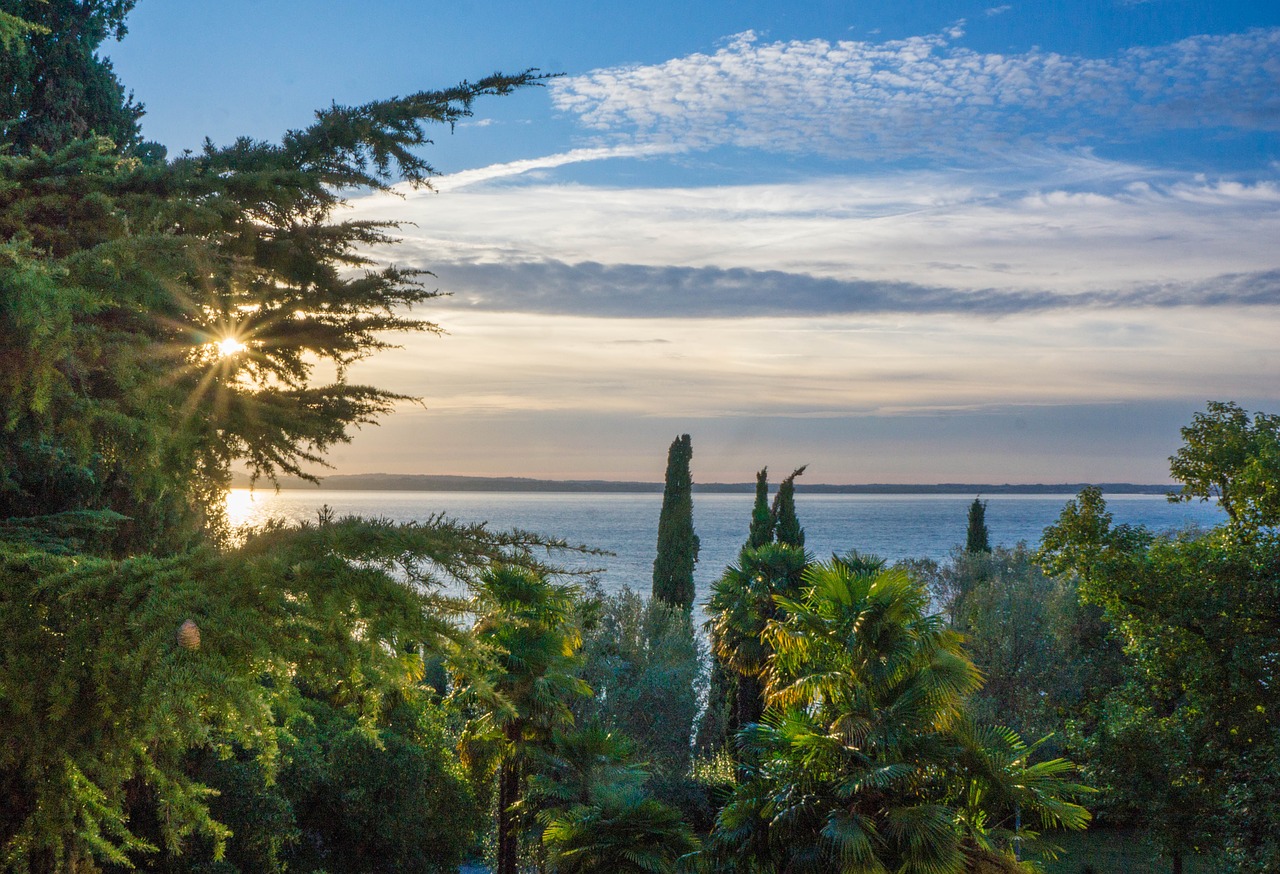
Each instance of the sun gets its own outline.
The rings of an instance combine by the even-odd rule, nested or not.
[[[246,349],[246,346],[234,337],[230,336],[218,341],[215,345],[220,357],[230,357]]]

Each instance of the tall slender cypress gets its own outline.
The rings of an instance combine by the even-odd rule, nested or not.
[[[801,466],[781,482],[773,503],[772,514],[776,542],[803,549],[806,535],[797,518],[794,496],[794,479],[805,472],[806,466]]]
[[[968,511],[968,524],[966,540],[966,553],[991,553],[991,549],[988,529],[985,522],[985,513],[986,503],[975,498]]]
[[[751,518],[747,548],[756,548],[772,542],[774,534],[774,521],[769,507],[768,492],[768,472],[766,467],[760,470],[757,475],[755,499]]]
[[[653,573],[653,597],[686,610],[692,609],[695,592],[693,574],[700,546],[699,539],[694,531],[692,514],[691,439],[688,433],[675,438],[669,449],[662,508],[660,513],[656,554]]]

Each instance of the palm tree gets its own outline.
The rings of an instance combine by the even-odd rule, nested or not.
[[[772,650],[762,636],[767,623],[777,615],[776,595],[796,595],[807,557],[801,548],[783,544],[767,543],[757,547],[746,546],[741,551],[737,565],[730,566],[714,584],[708,604],[710,637],[714,654],[721,663],[739,676],[736,719],[737,728],[758,721],[764,709],[761,680]]]
[[[675,871],[681,858],[697,849],[697,842],[677,811],[650,798],[632,797],[612,800],[601,805],[578,805],[549,819],[543,834],[544,843],[550,851],[550,870],[556,874],[664,874]]]
[[[496,741],[499,751],[497,846],[497,874],[516,874],[518,862],[518,803],[523,795],[524,766],[531,750],[549,743],[556,729],[571,725],[570,697],[590,694],[590,688],[574,674],[575,654],[582,641],[574,622],[574,587],[553,584],[528,569],[497,565],[480,576],[471,608],[477,618],[471,636],[481,658],[462,661],[454,672],[460,694],[471,699],[481,712],[466,732],[469,740],[486,739]]]
[[[961,640],[939,617],[926,615],[928,595],[904,573],[855,555],[807,568],[800,597],[774,597],[780,615],[766,623],[761,641],[774,652],[764,673],[767,710],[764,721],[739,733],[744,773],[710,840],[708,855],[718,871],[830,871],[938,874],[1007,869],[1014,864],[1009,845],[1014,811],[1052,827],[1082,828],[1089,814],[1070,799],[1080,788],[1065,779],[1072,766],[1061,760],[1028,764],[1033,752],[1011,732],[974,726],[965,713],[965,698],[982,684],[980,674],[961,648]]]
[[[538,753],[539,772],[530,779],[530,798],[542,808],[537,817],[544,824],[543,839],[551,872],[571,874],[606,871],[658,874],[673,870],[678,859],[696,849],[696,842],[678,812],[642,794],[647,775],[644,768],[630,760],[632,744],[598,726],[558,735],[553,749]]]
[[[567,732],[557,732],[550,747],[535,752],[536,772],[530,778],[529,795],[543,811],[597,803],[610,797],[637,793],[648,778],[645,768],[631,760],[635,748],[631,741],[602,727],[596,725]]]

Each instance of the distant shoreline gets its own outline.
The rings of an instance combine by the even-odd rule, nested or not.
[[[319,485],[296,478],[281,478],[280,489],[387,491],[551,493],[622,493],[637,494],[662,493],[662,482],[587,480],[551,480],[517,477],[488,477],[441,475],[358,474],[325,476]],[[867,484],[826,484],[797,482],[797,493],[812,494],[892,495],[896,494],[995,495],[1075,494],[1087,485],[1097,485],[1105,494],[1175,494],[1180,488],[1175,485],[1120,483],[978,484],[968,483],[910,484],[875,483]],[[739,483],[694,483],[694,492],[706,494],[752,494],[755,489],[755,482]],[[232,487],[244,488],[250,485],[247,475],[238,474],[233,477]],[[258,480],[257,488],[273,489],[271,481]]]

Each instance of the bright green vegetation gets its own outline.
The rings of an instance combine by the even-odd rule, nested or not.
[[[104,38],[121,35],[132,1],[12,0],[0,13],[4,115],[0,177],[0,868],[16,872],[447,872],[480,858],[500,872],[981,872],[1024,871],[1049,849],[1038,833],[1057,832],[1082,862],[1106,852],[1114,832],[1072,838],[1090,820],[1142,832],[1175,872],[1212,858],[1218,871],[1280,870],[1280,745],[1274,701],[1280,650],[1280,418],[1213,403],[1188,426],[1172,468],[1191,498],[1220,495],[1230,520],[1219,529],[1165,535],[1113,524],[1100,491],[1086,488],[1032,549],[958,549],[950,562],[884,563],[856,552],[819,562],[806,552],[790,475],[770,506],[764,470],[738,562],[725,570],[708,605],[710,654],[694,629],[684,570],[653,598],[604,595],[553,565],[562,541],[435,518],[409,525],[322,515],[312,524],[229,533],[220,511],[233,464],[264,477],[297,473],[401,398],[345,379],[347,365],[384,347],[398,332],[435,330],[410,310],[432,296],[411,272],[377,266],[365,252],[389,243],[390,226],[334,220],[345,190],[426,183],[426,124],[465,118],[477,98],[536,84],[527,72],[318,113],[315,124],[270,144],[245,140],[171,160],[141,139],[140,112],[96,50]],[[688,436],[671,448],[673,515],[688,518]],[[691,568],[697,545],[690,525],[669,550]]]
[[[1184,445],[1170,461],[1174,475],[1186,483],[1181,500],[1227,495],[1228,522],[1212,530],[1163,533],[1114,524],[1100,490],[1086,487],[1045,532],[1039,551],[998,549],[989,554],[957,553],[948,563],[906,562],[903,567],[927,586],[952,627],[962,633],[987,682],[972,698],[973,711],[1033,737],[1048,736],[1044,749],[1080,762],[1083,780],[1098,791],[1088,804],[1102,826],[1143,832],[1170,870],[1185,870],[1194,859],[1215,859],[1216,870],[1262,872],[1280,868],[1280,846],[1273,826],[1280,816],[1276,777],[1280,772],[1280,736],[1276,731],[1275,668],[1280,655],[1280,549],[1274,493],[1280,478],[1280,421],[1274,416],[1248,413],[1231,403],[1212,403],[1183,430]]]
[[[1069,779],[1073,766],[1060,758],[1030,762],[1034,752],[1009,730],[978,725],[966,716],[965,698],[981,685],[981,676],[962,648],[959,636],[925,611],[928,596],[906,573],[855,555],[807,568],[799,598],[777,597],[778,615],[768,621],[763,634],[775,653],[763,672],[766,708],[762,722],[745,727],[739,737],[740,775],[706,848],[718,871],[910,870],[915,871],[1012,870],[1009,848],[1017,813],[1045,828],[1083,828],[1089,814],[1071,799],[1083,790]]]

